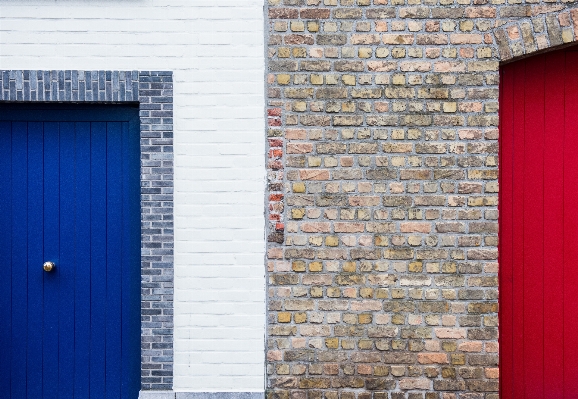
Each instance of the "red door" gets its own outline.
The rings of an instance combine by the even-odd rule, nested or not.
[[[574,47],[533,57],[506,65],[501,70],[500,129],[500,331],[501,399],[525,398],[578,398],[578,49]]]

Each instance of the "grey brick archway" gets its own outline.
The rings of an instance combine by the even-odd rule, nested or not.
[[[89,71],[67,70],[40,71],[24,70],[2,70],[0,74],[0,102],[99,103],[139,103],[140,120],[141,192],[141,390],[171,390],[173,383],[173,282],[174,278],[173,191],[173,79],[172,72],[130,71]]]

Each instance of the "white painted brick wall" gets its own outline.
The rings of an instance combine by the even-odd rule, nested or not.
[[[262,392],[264,388],[264,325],[265,321],[264,236],[264,69],[263,0],[69,0],[65,1],[29,0],[0,0],[0,69],[174,70],[175,138],[175,373],[174,386],[176,391],[241,391]]]

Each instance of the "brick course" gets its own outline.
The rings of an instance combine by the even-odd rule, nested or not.
[[[269,398],[386,399],[457,399],[460,392],[470,398],[498,399],[498,376],[498,104],[500,63],[577,42],[578,10],[573,1],[433,0],[268,0],[268,180],[269,184],[267,389]]]
[[[139,103],[140,124],[141,184],[141,383],[142,390],[171,389],[173,380],[173,252],[174,248],[173,223],[173,81],[172,72],[138,71],[97,71],[57,70],[50,71],[22,70],[0,70],[0,102],[24,102],[125,103]]]

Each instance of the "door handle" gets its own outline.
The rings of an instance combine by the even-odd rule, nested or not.
[[[43,264],[43,270],[46,272],[50,272],[54,270],[55,266],[56,265],[52,262],[48,261]]]

